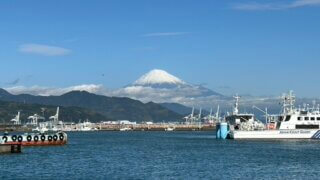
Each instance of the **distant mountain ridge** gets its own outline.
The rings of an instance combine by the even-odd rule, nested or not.
[[[152,121],[156,122],[169,121],[181,121],[183,116],[166,108],[158,104],[151,102],[147,103],[143,103],[139,101],[124,97],[109,97],[101,95],[92,94],[85,91],[72,91],[68,93],[64,94],[60,96],[35,96],[26,94],[14,95],[9,93],[3,89],[0,89],[0,100],[4,101],[8,101],[19,102],[30,104],[39,104],[61,106],[69,107],[72,106],[84,108],[89,109],[102,114],[107,118],[117,120],[128,120],[140,122],[143,121]]]
[[[111,97],[126,97],[144,102],[146,103],[151,101],[157,103],[177,103],[186,105],[190,107],[194,106],[199,107],[204,107],[209,108],[216,105],[216,102],[230,100],[230,98],[200,84],[198,85],[189,83],[163,70],[155,69],[146,73],[136,80],[129,84],[121,88],[113,89],[109,89],[100,84],[83,84],[66,87],[43,87],[35,85],[30,87],[20,86],[7,87],[6,90],[13,94],[21,94],[25,93],[35,95],[48,96],[52,95],[56,96],[60,96],[71,91],[85,91],[96,94]]]
[[[5,90],[1,88],[0,89],[0,98],[3,97],[7,97],[13,95],[11,94]]]

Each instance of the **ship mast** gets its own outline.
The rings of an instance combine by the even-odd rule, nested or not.
[[[288,92],[290,93],[286,95],[286,94],[282,96],[283,104],[282,103],[283,107],[283,113],[285,114],[289,113],[293,113],[294,111],[295,96],[294,95],[292,90]]]
[[[235,102],[233,111],[233,115],[237,115],[239,112],[239,102],[240,96],[236,95],[237,96],[232,96],[235,98]]]

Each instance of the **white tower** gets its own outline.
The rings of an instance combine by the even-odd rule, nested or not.
[[[15,125],[20,125],[21,124],[20,119],[20,111],[18,111],[18,113],[15,117],[15,118],[11,120],[14,124]]]
[[[216,117],[215,117],[217,121],[219,120],[220,108],[220,106],[218,104],[216,115]]]
[[[57,125],[59,122],[59,107],[57,107],[57,110],[55,115],[50,117],[51,118],[48,118],[53,120],[53,124]]]

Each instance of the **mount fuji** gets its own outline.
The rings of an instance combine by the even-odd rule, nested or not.
[[[188,84],[186,83],[180,79],[170,74],[163,70],[155,69],[154,69],[142,76],[131,85],[132,86],[141,86],[145,87],[162,88],[171,88],[180,87]]]
[[[131,84],[123,88],[117,90],[113,92],[113,95],[118,96],[123,96],[132,98],[140,100],[146,102],[152,101],[160,103],[165,102],[173,102],[187,104],[189,103],[183,103],[192,100],[196,98],[206,98],[211,97],[220,98],[225,97],[218,93],[200,85],[194,85],[190,84],[171,74],[163,70],[158,69],[154,69],[142,76],[137,80]]]

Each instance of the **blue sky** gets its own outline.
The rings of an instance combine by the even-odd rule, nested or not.
[[[236,92],[255,95],[277,95],[292,88],[299,96],[308,97],[320,97],[319,69],[320,65],[320,0],[253,1],[211,0],[102,0],[80,1],[82,0],[54,1],[32,0],[27,1],[15,0],[5,0],[0,2],[0,87],[24,86],[65,87],[83,84],[102,84],[108,88],[120,88],[132,82],[145,73],[155,68],[165,70],[189,83],[204,84],[209,88],[224,94]]]

